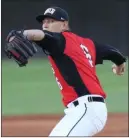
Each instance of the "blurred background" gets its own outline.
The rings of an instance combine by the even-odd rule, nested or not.
[[[23,68],[19,68],[15,62],[6,58],[3,51],[4,46],[6,37],[10,30],[15,29],[19,30],[23,28],[29,29],[34,28],[40,29],[42,27],[36,22],[35,17],[39,14],[44,12],[44,10],[50,6],[58,6],[63,8],[69,13],[70,19],[70,24],[72,31],[84,37],[89,37],[101,43],[107,43],[117,48],[126,56],[128,56],[129,36],[129,3],[125,0],[60,0],[2,0],[2,115],[42,114],[47,114],[49,113],[54,114],[63,113],[63,106],[61,100],[61,95],[52,72],[47,58],[40,49],[36,56],[30,59],[28,65]],[[113,75],[111,68],[112,63],[107,61],[102,65],[97,65],[97,73],[104,89],[107,94],[107,105],[110,112],[128,112],[128,63],[127,65],[125,75],[121,77]]]

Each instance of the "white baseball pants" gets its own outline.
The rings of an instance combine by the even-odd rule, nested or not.
[[[69,105],[68,103],[68,108],[64,109],[65,115],[55,127],[52,131],[49,136],[67,136],[65,137],[72,136],[93,136],[99,132],[103,129],[106,123],[107,117],[107,108],[105,103],[101,102],[89,102],[88,100],[88,96],[84,96],[77,98],[79,104],[76,106],[75,106],[72,101]],[[101,97],[102,96],[96,95],[92,95],[92,97],[95,96]]]

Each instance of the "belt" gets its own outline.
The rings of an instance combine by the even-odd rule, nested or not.
[[[103,102],[104,104],[104,98],[100,97],[95,97],[89,96],[88,98],[88,102]],[[79,105],[79,101],[77,100],[76,99],[73,103],[75,107],[76,106]]]

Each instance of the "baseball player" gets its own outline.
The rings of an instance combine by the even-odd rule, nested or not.
[[[51,64],[52,70],[62,95],[62,101],[65,107],[65,115],[64,116],[53,129],[49,136],[93,136],[99,132],[103,129],[106,123],[107,119],[107,109],[105,101],[106,95],[102,87],[96,74],[96,64],[103,64],[103,60],[109,60],[113,62],[113,72],[117,75],[123,75],[125,70],[125,66],[126,58],[121,54],[119,50],[111,46],[97,43],[89,38],[84,38],[70,31],[69,22],[69,17],[67,12],[59,7],[49,7],[43,14],[36,17],[36,20],[41,24],[42,28],[41,30],[36,29],[24,30],[20,31],[12,30],[9,34],[7,38],[7,44],[5,48],[5,52],[9,58],[13,58],[18,63],[20,67],[27,65],[29,58],[34,55],[37,51],[37,46],[42,47],[43,51],[48,57]]]

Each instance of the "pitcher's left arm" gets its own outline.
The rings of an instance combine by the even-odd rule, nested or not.
[[[109,60],[113,62],[114,63],[112,67],[113,72],[118,75],[123,75],[125,71],[125,65],[126,59],[125,57],[119,50],[112,46],[104,44],[98,44],[97,42],[93,42],[95,43],[96,51],[96,65],[98,64],[102,64],[103,62],[103,60]]]

